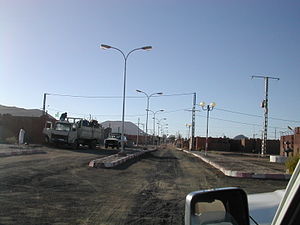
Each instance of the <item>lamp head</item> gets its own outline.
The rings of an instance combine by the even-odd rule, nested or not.
[[[105,44],[101,44],[101,48],[105,49],[109,49],[113,47],[110,46]]]
[[[152,46],[145,46],[140,48],[143,50],[152,50]]]
[[[161,95],[164,93],[161,92],[159,92],[155,94]]]
[[[214,103],[213,101],[211,104],[210,102],[210,107],[214,108],[216,105],[215,101]]]
[[[142,91],[137,89],[136,91],[138,92],[142,92]]]
[[[203,107],[207,104],[204,102],[200,102],[199,106],[200,105],[202,107]]]
[[[162,112],[165,110],[162,109],[158,111]]]

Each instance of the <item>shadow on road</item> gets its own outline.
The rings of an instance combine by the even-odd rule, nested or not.
[[[148,159],[154,161],[162,161],[164,162],[166,160],[178,160],[178,158],[173,156],[159,156],[155,155],[152,153],[145,155],[145,157],[143,158]]]
[[[68,151],[73,152],[86,154],[103,155],[111,155],[116,154],[120,151],[119,150],[115,150],[111,149],[108,150],[99,148],[95,149],[90,149],[85,147],[81,147],[75,150],[67,147],[63,147],[57,148],[53,147],[49,147],[49,150],[54,149],[60,151]]]

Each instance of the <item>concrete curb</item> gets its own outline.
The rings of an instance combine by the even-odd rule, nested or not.
[[[119,155],[117,154],[116,154],[106,157],[98,159],[92,160],[90,161],[88,165],[89,167],[100,168],[112,168],[117,166],[127,161],[138,157],[142,155],[147,153],[156,151],[158,149],[153,149],[155,150],[144,150],[136,153],[130,154],[129,154],[126,156],[122,157],[118,157],[117,161],[112,159]],[[111,160],[113,161],[110,161]]]
[[[245,178],[265,179],[287,180],[289,180],[291,176],[292,175],[286,174],[266,174],[252,173],[248,173],[239,171],[231,170],[226,169],[218,164],[200,155],[190,152],[186,150],[178,149],[179,150],[192,155],[211,165],[222,172],[224,175],[232,177]]]
[[[29,155],[33,154],[46,153],[45,151],[39,150],[22,150],[20,151],[16,151],[6,152],[2,152],[0,153],[0,157],[18,156],[19,155]]]

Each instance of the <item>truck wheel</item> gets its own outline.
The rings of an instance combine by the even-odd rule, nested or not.
[[[74,150],[78,149],[78,147],[79,145],[77,140],[76,139],[72,145],[72,149]]]
[[[117,148],[118,149],[121,147],[118,145]]]
[[[49,144],[50,140],[49,142],[49,137],[47,136],[45,136],[45,143],[48,144]]]
[[[106,150],[108,147],[108,145],[105,145]]]
[[[96,149],[96,141],[91,141],[89,145],[89,148],[92,149]]]

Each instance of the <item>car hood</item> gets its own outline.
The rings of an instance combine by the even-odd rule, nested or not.
[[[119,141],[119,139],[115,138],[108,138],[104,140],[108,140]]]
[[[277,191],[265,193],[253,194],[248,195],[249,214],[258,224],[263,225],[267,225],[271,224],[274,217],[277,209],[281,200],[284,196],[285,190],[277,190]],[[251,224],[254,224],[251,220]]]

